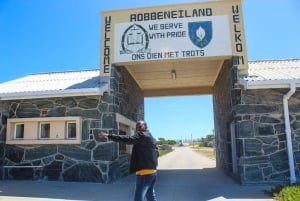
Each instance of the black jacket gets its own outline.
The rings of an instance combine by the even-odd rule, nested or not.
[[[133,144],[133,146],[130,165],[130,173],[136,172],[136,171],[144,169],[156,169],[158,162],[158,154],[157,143],[155,139],[148,130],[146,131],[140,131],[136,133],[136,134],[132,136],[124,135],[116,135],[112,134],[108,135],[108,138],[114,141],[125,142],[123,143],[129,144]]]

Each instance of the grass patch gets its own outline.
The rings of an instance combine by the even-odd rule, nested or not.
[[[162,156],[169,153],[173,151],[172,149],[170,150],[159,150],[159,156]]]
[[[198,153],[199,153],[204,156],[208,157],[208,158],[216,160],[214,159],[216,159],[216,155],[214,149],[215,148],[205,147],[196,147],[198,148],[193,148],[193,150],[197,152]]]

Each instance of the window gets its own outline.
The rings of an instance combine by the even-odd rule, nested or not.
[[[6,144],[26,144],[30,145],[35,144],[80,144],[82,139],[82,121],[81,117],[77,116],[67,116],[65,117],[49,117],[27,118],[9,118],[7,121],[6,140]]]
[[[40,138],[49,138],[50,136],[50,123],[46,122],[48,123],[43,122],[41,123],[40,124]]]
[[[24,124],[22,123],[19,123],[15,124],[15,138],[18,139],[23,139],[24,137]]]
[[[75,121],[73,122],[67,122],[67,138],[76,138],[76,123]]]
[[[137,123],[133,121],[118,113],[116,113],[116,120],[118,128],[119,134],[120,135],[129,135],[134,134],[134,129],[136,124]],[[119,154],[121,154],[126,153],[131,154],[132,150],[132,145],[128,145],[120,143],[119,144]]]

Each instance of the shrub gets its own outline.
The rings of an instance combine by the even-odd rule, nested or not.
[[[213,147],[213,143],[214,142],[210,141],[207,143],[207,147]]]
[[[205,143],[203,142],[199,142],[199,147],[205,147]]]
[[[211,141],[206,141],[202,142],[199,142],[199,147],[213,147],[213,142]]]
[[[296,185],[291,185],[282,187],[282,189],[278,192],[280,193],[274,193],[274,199],[278,201],[300,201],[300,184],[294,184]]]

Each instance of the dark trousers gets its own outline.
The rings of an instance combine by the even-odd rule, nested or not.
[[[152,173],[154,174],[144,175],[137,175],[136,177],[135,192],[134,201],[144,201],[144,199],[145,197],[147,201],[157,201],[154,188],[156,182],[157,174],[158,173]]]

